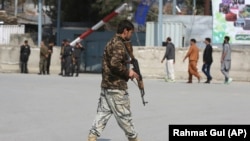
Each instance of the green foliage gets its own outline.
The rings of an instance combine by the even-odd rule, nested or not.
[[[97,0],[91,4],[92,9],[97,13],[97,18],[95,22],[97,22],[102,19],[106,16],[108,15],[124,3],[134,4],[132,3],[128,3],[132,0]],[[124,11],[112,19],[107,23],[106,24],[103,28],[105,28],[107,30],[115,30],[117,25],[121,20],[126,19],[129,15],[129,14],[133,12],[134,11],[130,11],[124,10]]]
[[[196,15],[204,15],[204,9],[205,1],[207,0],[196,0]],[[187,5],[190,9],[193,9],[193,0],[187,0],[185,1]]]
[[[222,14],[218,12],[218,13],[215,14],[216,22],[218,22],[221,24],[216,24],[215,28],[214,26],[213,35],[213,39],[214,37],[213,41],[217,43],[222,42],[224,38],[225,34],[226,35],[228,34],[225,32],[227,27],[225,26],[227,26],[225,18]]]
[[[149,10],[147,17],[147,21],[157,21],[158,19],[159,8],[155,5],[153,5]]]

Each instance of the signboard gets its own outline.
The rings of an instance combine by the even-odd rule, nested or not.
[[[224,37],[225,36],[229,36],[231,41],[230,42],[234,44],[250,44],[250,0],[212,0],[213,8],[213,43],[223,43]]]

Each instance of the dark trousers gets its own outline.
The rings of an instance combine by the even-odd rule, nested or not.
[[[47,65],[47,58],[40,58],[39,66],[40,74],[45,74],[45,72],[47,68],[46,69]]]
[[[70,75],[71,71],[72,60],[70,59],[72,59],[71,56],[68,56],[64,58],[64,64],[65,62],[64,66],[65,70],[65,75],[68,76]]]
[[[46,70],[48,75],[50,72],[50,68],[51,60],[51,56],[48,56],[47,61],[47,65]]]
[[[76,58],[75,57],[75,62],[72,66],[72,76],[75,72],[77,77],[78,76],[80,68],[80,59]]]
[[[27,61],[21,61],[20,67],[21,69],[21,73],[28,73],[27,65]]]
[[[207,80],[211,80],[212,78],[210,72],[211,63],[204,63],[202,67],[202,70],[205,75],[206,75],[207,79]]]
[[[23,54],[21,54],[20,59],[20,65],[21,73],[28,73],[28,70],[27,65],[29,56],[25,53]]]
[[[60,75],[64,75],[65,73],[65,60],[63,59],[61,59],[61,71]]]

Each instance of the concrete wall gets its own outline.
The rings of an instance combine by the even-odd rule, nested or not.
[[[19,46],[1,45],[0,48],[0,72],[20,72],[19,65],[20,52],[20,48]],[[39,71],[39,63],[40,55],[39,57],[40,51],[41,50],[37,47],[31,47],[31,54],[29,58],[28,65],[28,69],[30,73],[38,73]],[[60,59],[59,61],[60,55],[60,48],[56,48],[56,46],[53,50],[53,52],[51,64],[51,73],[59,73],[60,67]]]
[[[165,52],[165,48],[163,47],[138,47],[140,48],[135,48],[134,52],[136,57],[137,57],[140,64],[141,73],[145,76],[147,77],[162,78],[165,76],[165,61],[163,64],[160,62]],[[233,49],[232,58],[232,68],[230,72],[231,76],[234,80],[245,81],[250,81],[250,61],[249,63],[250,58],[249,53],[250,55],[250,49]],[[184,61],[183,63],[183,59],[186,54],[188,48],[177,48],[176,51],[176,58],[175,69],[176,79],[182,79],[187,80],[188,76],[188,60]],[[224,80],[224,78],[220,70],[220,65],[221,49],[219,48],[214,48],[213,57],[214,61],[211,67],[211,76],[212,74],[214,80]],[[197,66],[202,77],[205,81],[206,77],[205,76],[201,70],[203,64],[202,57],[203,53],[203,49],[200,49],[200,58]]]
[[[152,78],[163,78],[165,75],[165,64],[160,62],[163,56],[165,51],[165,47],[134,47],[134,56],[138,59],[141,71],[143,77]],[[230,73],[232,78],[235,80],[244,81],[250,81],[250,49],[245,48],[239,49],[233,48],[232,59],[232,68]],[[19,54],[20,48],[16,46],[5,45],[7,46],[0,46],[0,72],[20,72],[19,67]],[[183,63],[182,61],[187,51],[187,48],[176,48],[176,62],[175,67],[176,79],[186,80],[188,76],[187,70],[188,66],[188,60]],[[214,57],[214,61],[211,68],[211,73],[214,80],[224,80],[223,76],[220,71],[220,62],[221,48],[215,49],[213,55]],[[39,48],[35,47],[31,49],[31,54],[28,65],[29,71],[31,73],[38,73],[39,69]],[[59,56],[60,48],[54,46],[54,52],[52,56],[51,73],[58,74],[60,70],[60,63]],[[199,71],[201,71],[202,63],[202,57],[203,49],[200,49],[200,59],[198,65]],[[205,75],[201,72],[200,73],[203,79],[205,79]]]

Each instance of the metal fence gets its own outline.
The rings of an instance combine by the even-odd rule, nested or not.
[[[0,44],[10,44],[10,38],[11,34],[24,34],[25,32],[25,26],[23,25],[0,25]]]
[[[186,30],[185,25],[181,22],[163,22],[162,27],[163,29],[162,33],[163,35],[161,40],[162,42],[166,42],[166,38],[169,37],[173,38],[172,39],[173,44],[174,43],[176,47],[183,47],[184,45],[186,34]],[[147,22],[146,25],[146,46],[156,46],[158,39],[157,35],[158,31],[158,23],[156,22]]]
[[[92,72],[97,73],[101,72],[101,64],[103,52],[105,47],[107,43],[115,34],[115,32],[95,32],[82,41],[83,44],[86,48],[81,57],[81,66],[80,70],[83,72]],[[134,47],[135,46],[145,46],[145,33],[141,32],[139,33],[135,33],[135,35],[133,35],[131,40]]]

